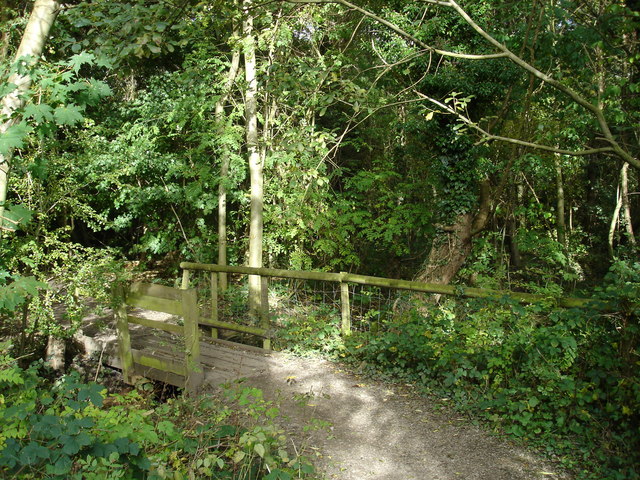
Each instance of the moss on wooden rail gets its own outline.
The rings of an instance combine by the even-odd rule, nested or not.
[[[202,325],[230,330],[235,331],[242,333],[252,334],[261,337],[267,337],[267,329],[257,327],[238,324],[217,320],[210,319],[205,317],[199,317],[198,323]]]
[[[132,375],[140,369],[135,366],[147,367],[182,377],[179,383],[193,393],[203,380],[200,364],[200,347],[198,323],[199,315],[196,290],[190,289],[181,290],[159,285],[136,282],[126,289],[119,285],[114,293],[120,301],[116,311],[119,350],[125,382],[132,383]],[[132,348],[130,339],[129,322],[183,336],[185,341],[184,362],[179,362],[154,356]],[[127,305],[182,316],[184,320],[184,325],[178,325],[127,314]]]
[[[450,295],[471,298],[491,298],[495,299],[508,298],[521,303],[532,303],[544,301],[552,301],[559,306],[568,308],[577,307],[585,307],[593,302],[589,299],[565,297],[549,297],[540,295],[508,291],[436,284],[345,273],[338,273],[303,271],[295,271],[279,269],[246,267],[242,266],[225,266],[213,264],[203,264],[188,262],[183,262],[179,265],[182,269],[229,273],[248,274],[270,277],[360,284],[379,287],[400,289],[426,293]]]

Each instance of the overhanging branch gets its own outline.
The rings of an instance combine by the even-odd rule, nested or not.
[[[559,154],[574,156],[584,156],[601,153],[616,154],[614,147],[604,147],[581,150],[570,150],[562,149],[543,144],[521,140],[514,138],[491,134],[464,115],[442,102],[417,91],[414,91],[419,97],[435,105],[447,113],[455,116],[469,127],[475,130],[483,136],[481,143],[492,141],[499,141],[518,145]]]
[[[614,136],[601,107],[595,104],[570,87],[541,71],[518,55],[513,52],[478,25],[455,0],[423,0],[425,3],[452,8],[463,18],[466,23],[499,52],[494,54],[477,55],[444,51],[434,48],[392,23],[377,15],[346,0],[284,0],[290,3],[336,3],[357,11],[383,25],[405,39],[426,50],[445,56],[474,60],[483,60],[495,58],[506,58],[547,85],[565,94],[574,102],[582,107],[594,117],[605,141],[611,146],[574,152],[566,150],[561,150],[548,146],[489,134],[472,122],[465,122],[483,135],[489,140],[496,140],[505,141],[542,150],[571,155],[587,155],[595,153],[609,153],[613,154],[636,169],[640,171],[640,160],[632,155]]]

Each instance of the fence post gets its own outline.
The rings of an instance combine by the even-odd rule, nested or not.
[[[341,330],[343,335],[350,335],[351,331],[351,320],[350,303],[349,286],[347,282],[342,281],[340,282],[341,294],[341,311],[342,325]],[[346,272],[341,272],[341,276],[346,275]]]
[[[211,314],[210,316],[212,321],[218,321],[218,276],[215,272],[211,272],[210,277],[211,303]],[[212,338],[218,338],[218,329],[211,327],[211,334]]]
[[[115,314],[119,353],[124,382],[128,384],[132,384],[132,377],[134,372],[133,357],[131,350],[131,343],[128,325],[126,302],[126,293],[125,288],[121,285],[117,285],[114,290],[114,296],[117,303]]]
[[[201,383],[203,378],[203,371],[200,364],[200,344],[199,339],[198,316],[197,294],[195,289],[181,290],[181,295],[184,324],[185,350],[185,367],[186,371],[185,388],[188,392],[193,393]]]
[[[182,290],[185,290],[189,288],[190,271],[188,269],[184,269],[183,271],[181,287]]]
[[[227,273],[225,272],[219,272],[217,276],[219,284],[219,288],[220,292],[225,293],[228,287]]]
[[[263,340],[263,348],[267,350],[271,350],[271,340],[269,336],[270,335],[269,331],[270,327],[269,312],[268,289],[268,277],[264,276],[261,276],[261,298],[260,327],[265,329],[267,332],[267,336]]]

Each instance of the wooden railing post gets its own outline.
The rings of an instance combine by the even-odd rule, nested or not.
[[[267,350],[271,350],[271,340],[269,336],[270,322],[269,315],[268,287],[268,276],[261,276],[261,296],[260,327],[266,331],[266,336],[263,340],[263,348]]]
[[[189,288],[190,270],[186,269],[183,269],[183,273],[182,277],[181,288],[183,290],[185,290]]]
[[[188,392],[193,393],[201,383],[203,378],[203,372],[200,362],[200,346],[198,320],[199,314],[197,302],[197,295],[195,289],[187,289],[181,291],[182,305],[184,324],[185,350],[185,365],[186,369],[185,388]]]
[[[125,383],[132,384],[132,379],[134,371],[134,361],[131,349],[131,345],[130,334],[128,324],[126,302],[126,290],[122,285],[118,285],[114,290],[115,299],[117,300],[117,304],[115,314],[118,343],[118,347],[122,370]]]
[[[342,334],[346,336],[351,334],[351,319],[350,304],[349,285],[347,282],[342,281],[340,282],[341,296],[341,313],[342,323],[341,328]],[[345,272],[341,272],[341,276],[347,275]]]
[[[218,321],[218,276],[215,272],[211,272],[210,277],[211,303],[211,312],[210,319],[214,322]],[[212,326],[211,333],[212,338],[218,338],[218,329]]]

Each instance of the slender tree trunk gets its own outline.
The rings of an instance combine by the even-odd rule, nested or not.
[[[564,250],[567,246],[566,237],[565,206],[564,186],[562,168],[559,155],[554,155],[554,161],[556,173],[556,192],[557,196],[556,201],[556,220],[557,240],[562,246]]]
[[[608,236],[608,240],[609,252],[612,257],[614,256],[614,244],[615,232],[617,228],[619,221],[619,217],[622,206],[622,197],[619,185],[616,194],[616,205],[611,219]]]
[[[621,196],[623,217],[628,240],[635,248],[636,245],[636,241],[633,228],[630,204],[629,198],[628,175],[629,164],[624,163],[621,170],[620,188],[621,188],[620,194]]]
[[[256,44],[253,32],[253,14],[251,10],[252,0],[244,0],[243,5],[244,12],[243,33],[245,41],[244,47],[245,75],[247,86],[245,98],[246,140],[247,145],[250,175],[250,220],[249,243],[249,259],[248,263],[250,267],[262,267],[263,219],[263,164],[259,149],[258,135],[257,100],[256,55]],[[249,276],[249,300],[250,310],[254,313],[258,311],[261,305],[260,286],[260,276]]]
[[[226,208],[227,200],[227,182],[230,163],[230,156],[226,146],[221,153],[221,167],[219,185],[218,218],[218,265],[227,265],[227,227],[226,222],[227,212]],[[216,103],[215,108],[215,118],[220,133],[222,134],[224,130],[223,122],[224,120],[224,106],[227,100],[238,73],[240,61],[240,51],[236,49],[233,53],[227,79],[222,96]],[[223,292],[227,289],[227,273],[218,273],[220,291]]]
[[[60,5],[58,1],[52,0],[36,0],[15,57],[16,61],[25,56],[30,56],[34,62],[40,57],[52,26],[58,13]],[[2,101],[0,118],[3,119],[0,125],[0,134],[4,134],[12,126],[21,120],[13,114],[24,105],[24,99],[20,96],[27,91],[31,85],[32,79],[28,76],[13,74],[8,81],[16,86],[15,90],[4,97]],[[7,194],[12,155],[12,151],[4,155],[0,154],[0,223],[3,218]]]

